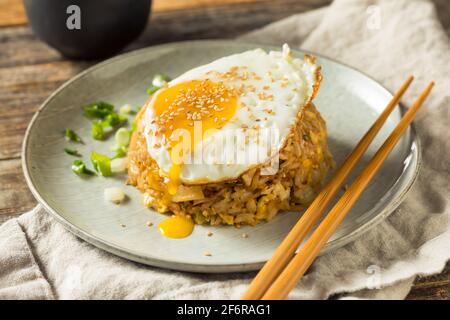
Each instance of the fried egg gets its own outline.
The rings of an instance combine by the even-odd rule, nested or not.
[[[302,107],[311,102],[317,91],[321,80],[320,67],[316,65],[314,57],[307,55],[302,59],[293,57],[288,46],[284,45],[282,51],[266,51],[258,49],[228,56],[188,71],[170,82],[154,94],[147,103],[144,120],[144,133],[149,154],[156,162],[160,169],[160,175],[164,177],[170,194],[175,194],[179,184],[201,184],[218,182],[236,179],[251,167],[265,164],[276,156],[297,120]]]

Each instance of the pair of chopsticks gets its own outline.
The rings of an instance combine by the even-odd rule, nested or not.
[[[241,299],[285,299],[289,293],[296,285],[313,262],[328,240],[346,216],[349,211],[370,182],[411,122],[434,86],[434,82],[430,83],[416,100],[380,148],[319,225],[297,254],[295,252],[309,232],[319,220],[323,212],[348,175],[358,162],[413,80],[411,75],[402,85],[376,121],[360,141],[330,181],[318,195],[286,237],[270,259],[259,272]]]

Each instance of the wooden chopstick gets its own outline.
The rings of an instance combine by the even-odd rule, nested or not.
[[[355,148],[329,182],[322,190],[308,208],[296,224],[282,242],[271,258],[262,268],[252,282],[247,290],[241,298],[249,300],[252,299],[260,299],[271,284],[288,263],[303,240],[308,233],[317,222],[321,215],[350,172],[360,159],[374,138],[413,80],[413,76],[410,75],[393,97],[379,117],[359,142]]]
[[[434,82],[431,82],[416,100],[411,108],[406,113],[387,139],[347,190],[328,214],[298,253],[294,257],[276,280],[271,285],[267,291],[263,296],[263,299],[284,299],[295,286],[312,263],[328,240],[346,216],[349,211],[377,172],[413,119],[434,86]]]

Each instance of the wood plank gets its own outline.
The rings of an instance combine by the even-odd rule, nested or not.
[[[36,205],[36,201],[29,190],[26,184],[22,171],[20,159],[14,159],[12,160],[6,160],[0,161],[0,216],[7,216],[12,217],[20,213],[22,213],[31,209]]]
[[[272,0],[173,0],[169,1],[165,0],[154,0],[152,6],[153,12],[161,12],[177,10],[182,10],[196,8],[202,8],[218,6],[224,6],[237,5],[245,3],[256,3],[254,4],[262,3],[262,5],[265,5]]]
[[[22,140],[27,126],[34,113],[44,100],[58,87],[64,82],[91,64],[83,62],[59,61],[53,63],[6,68],[0,68],[0,159],[9,159],[21,156],[20,155]]]
[[[450,300],[450,260],[446,266],[443,272],[439,274],[427,277],[418,277],[416,280],[412,289],[406,299],[413,300],[421,300],[425,299],[430,300]]]
[[[169,0],[171,1],[163,0],[153,0],[152,9],[153,12],[164,12],[176,10],[221,6],[238,5],[244,3],[266,3],[271,0]],[[0,27],[11,26],[27,25],[27,19],[22,0],[0,0]]]
[[[299,13],[315,9],[321,7],[330,3],[330,0],[304,0],[300,1],[296,0],[275,0],[263,5],[257,5],[249,3],[244,3],[234,6],[202,8],[198,8],[180,11],[176,11],[156,13],[152,16],[149,26],[134,45],[143,46],[165,42],[189,40],[194,39],[217,38],[232,38],[249,31],[266,25],[269,23],[291,15],[293,12]]]
[[[0,27],[5,26],[9,26],[25,24],[27,20],[25,12],[22,1],[18,0],[0,0]]]
[[[36,38],[29,27],[25,26],[21,27],[14,27],[0,28],[0,43],[1,47],[0,54],[0,68],[34,64],[50,62],[61,60],[64,60],[58,52]]]

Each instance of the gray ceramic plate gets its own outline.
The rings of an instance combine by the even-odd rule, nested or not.
[[[91,150],[107,153],[110,143],[93,141],[90,137],[90,122],[83,117],[80,107],[85,104],[100,100],[108,101],[118,106],[127,103],[141,105],[148,98],[145,90],[155,73],[165,73],[174,77],[189,69],[220,57],[258,47],[257,45],[232,41],[195,41],[151,47],[113,58],[88,69],[61,87],[45,102],[33,119],[27,131],[23,149],[23,166],[27,182],[35,197],[61,223],[76,235],[101,248],[128,259],[160,267],[197,272],[223,272],[257,270],[268,258],[298,218],[300,213],[284,213],[268,223],[237,229],[233,227],[213,227],[197,226],[190,237],[177,240],[163,237],[157,232],[156,224],[166,217],[141,206],[141,194],[132,187],[123,185],[126,177],[82,179],[71,172],[70,165],[73,158],[65,154],[63,149],[71,144],[64,140],[63,132],[66,127],[72,128],[82,136],[87,143],[79,148],[87,162]],[[330,146],[338,166],[374,121],[392,96],[386,89],[362,73],[324,57],[319,57],[318,62],[322,67],[324,78],[319,94],[315,102],[328,124]],[[357,204],[329,242],[323,252],[342,246],[368,230],[394,210],[415,180],[420,161],[420,146],[413,128],[410,128]],[[392,114],[365,156],[363,163],[372,155],[400,119],[402,112],[398,107]],[[120,186],[129,196],[130,200],[119,206],[103,201],[103,189],[109,186]],[[145,224],[150,219],[156,226],[150,228]],[[204,251],[212,252],[212,257],[203,256]],[[215,233],[212,237],[205,236],[208,231]],[[248,238],[241,238],[243,232],[249,234]],[[274,48],[263,46],[266,50]]]

